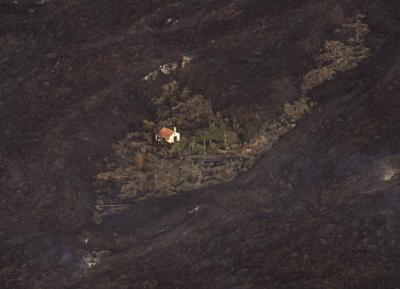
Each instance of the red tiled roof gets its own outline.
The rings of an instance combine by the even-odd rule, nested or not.
[[[163,127],[165,128],[160,129],[159,134],[160,137],[166,139],[164,138],[169,138],[174,132],[174,131],[168,128]]]

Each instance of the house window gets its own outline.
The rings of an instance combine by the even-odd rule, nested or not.
[[[176,136],[174,136],[174,142],[177,142],[178,141],[178,137]]]

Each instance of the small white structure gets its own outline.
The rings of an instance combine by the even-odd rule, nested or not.
[[[166,142],[171,144],[180,141],[180,133],[178,133],[175,126],[173,130],[163,127],[165,128],[161,128],[159,132],[156,135],[156,139],[157,141],[161,141],[163,140]]]

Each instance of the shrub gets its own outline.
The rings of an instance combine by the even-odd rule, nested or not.
[[[292,104],[288,103],[285,103],[284,107],[284,111],[285,117],[286,117],[290,120],[295,121],[299,120],[305,113],[311,110],[314,105],[314,103],[309,100],[310,99],[304,97],[300,97],[297,101]]]
[[[181,138],[181,141],[177,142],[174,143],[171,147],[171,151],[174,153],[178,153],[182,152],[187,148],[188,144],[186,139],[185,138]]]
[[[188,87],[184,87],[186,88],[183,88],[179,95],[180,99],[183,100],[187,100],[190,96],[191,93]]]
[[[154,122],[147,120],[143,120],[143,127],[145,130],[146,131],[152,131],[154,127]]]
[[[353,17],[349,18],[347,22],[341,25],[341,27],[335,30],[335,35],[345,35],[349,38],[344,42],[333,40],[326,41],[323,50],[323,52],[317,59],[319,63],[320,67],[312,70],[304,76],[303,83],[301,89],[303,95],[305,95],[315,87],[326,81],[332,80],[336,76],[337,72],[341,72],[356,68],[360,62],[369,56],[369,49],[364,46],[365,38],[369,31],[368,26],[361,22],[365,15],[358,14]]]

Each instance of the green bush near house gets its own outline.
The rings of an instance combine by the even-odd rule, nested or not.
[[[186,139],[184,138],[180,138],[182,139],[178,142],[175,142],[171,147],[171,151],[175,153],[179,153],[185,151],[183,150],[187,149],[188,143]]]
[[[199,136],[194,136],[192,137],[191,137],[189,142],[188,143],[189,150],[192,154],[196,154],[203,153],[204,151],[203,138]]]
[[[213,153],[217,153],[219,152],[219,148],[217,144],[216,143],[212,143],[208,145],[207,150],[208,152]]]
[[[183,88],[179,95],[179,96],[181,100],[185,100],[189,99],[189,98],[191,94],[191,93],[188,87],[184,87],[186,88]]]
[[[199,154],[204,152],[204,147],[202,145],[195,143],[193,144],[192,144],[191,148],[192,154]]]

